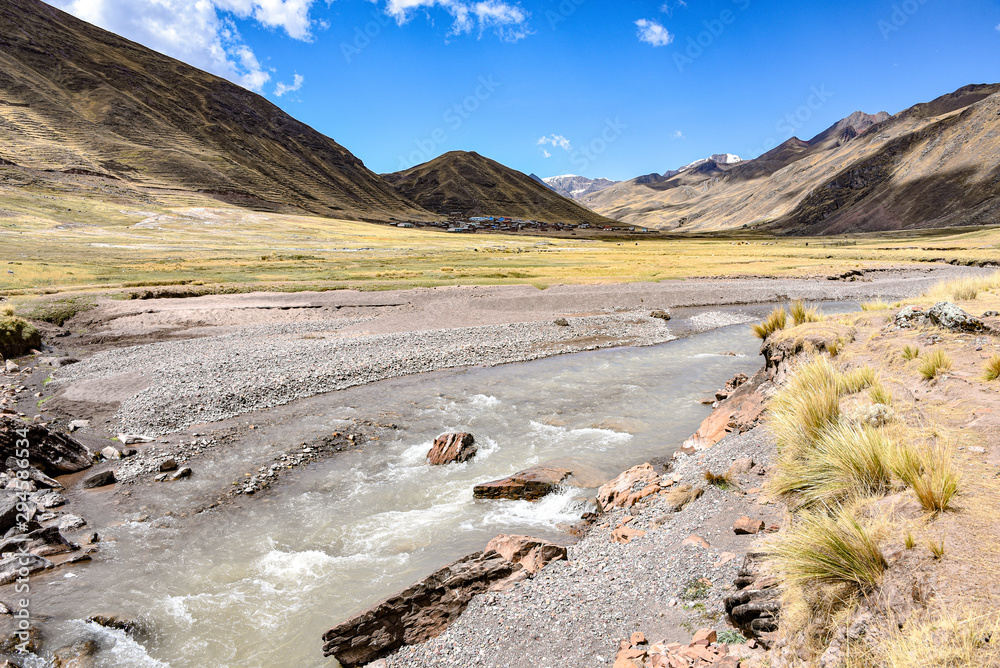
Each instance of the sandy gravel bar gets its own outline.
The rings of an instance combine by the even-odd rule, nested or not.
[[[647,284],[554,286],[542,291],[531,286],[437,288],[390,292],[268,293],[125,301],[106,300],[73,323],[81,332],[65,340],[80,351],[85,360],[54,372],[59,401],[118,406],[110,430],[154,436],[287,403],[300,398],[400,376],[469,365],[494,365],[605,347],[653,345],[709,328],[750,321],[746,314],[704,313],[667,322],[650,316],[652,310],[677,307],[760,303],[798,297],[809,301],[901,298],[919,293],[942,278],[977,272],[973,269],[938,266],[919,269],[894,269],[869,273],[857,280],[705,279]],[[569,326],[557,325],[557,318],[565,318]]]

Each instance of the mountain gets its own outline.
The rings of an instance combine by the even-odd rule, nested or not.
[[[464,215],[492,215],[530,219],[549,222],[608,224],[612,221],[555,192],[545,184],[522,173],[473,152],[453,151],[442,155],[428,162],[400,172],[384,175],[385,180],[393,184],[401,195],[417,203],[425,209],[444,214],[460,212]]]
[[[733,154],[713,154],[712,156],[695,161],[677,169],[674,173],[677,173],[690,170],[712,161],[718,165],[731,165],[741,162],[741,158]]]
[[[1000,84],[971,85],[927,103],[919,104],[895,115],[854,113],[807,141],[793,137],[753,160],[744,161],[721,170],[710,166],[703,175],[683,174],[658,181],[640,177],[588,196],[583,202],[600,213],[630,224],[666,229],[702,231],[742,228],[766,229],[785,234],[834,234],[996,223],[1000,205]]]
[[[601,190],[619,182],[603,178],[592,179],[581,176],[569,174],[541,179],[545,184],[563,196],[577,201],[594,192]]]
[[[0,8],[0,126],[0,161],[5,181],[64,184],[71,180],[80,188],[157,202],[205,201],[209,197],[258,209],[302,211],[336,217],[378,221],[426,218],[429,214],[405,199],[338,143],[291,117],[257,94],[98,28],[36,0],[2,0]]]

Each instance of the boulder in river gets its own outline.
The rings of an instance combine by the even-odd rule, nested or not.
[[[709,448],[730,433],[743,433],[755,427],[759,422],[765,410],[765,402],[762,387],[768,381],[766,373],[759,372],[748,380],[742,380],[733,390],[702,423],[696,433],[684,442],[681,451],[688,454]]]
[[[17,457],[19,448],[17,443],[22,440],[28,441],[29,462],[47,475],[56,476],[81,471],[91,466],[93,462],[89,450],[83,445],[70,436],[58,433],[36,424],[28,424],[7,416],[0,416],[0,461],[5,461],[9,457]],[[26,431],[26,436],[21,436]]]
[[[515,474],[506,478],[481,484],[474,487],[475,498],[524,500],[535,501],[552,492],[568,477],[573,474],[571,470],[562,468],[543,466],[535,466]]]
[[[30,574],[55,567],[53,563],[45,558],[32,554],[26,555],[17,555],[5,558],[0,560],[0,585],[8,584],[13,582],[21,576],[22,569],[27,569],[28,574]]]
[[[432,447],[427,456],[430,465],[440,465],[465,462],[474,457],[478,449],[473,435],[469,433],[448,433],[436,438]]]
[[[386,599],[331,629],[323,635],[325,656],[333,656],[346,668],[364,665],[387,655],[404,645],[417,644],[436,637],[458,618],[475,595],[486,591],[493,585],[522,570],[522,566],[506,559],[495,551],[473,553],[441,569],[399,593]]]

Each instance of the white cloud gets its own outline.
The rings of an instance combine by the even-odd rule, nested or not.
[[[300,90],[304,82],[304,77],[296,73],[294,76],[294,82],[291,84],[287,84],[283,82],[278,82],[274,94],[275,96],[280,97],[289,92],[292,92]]]
[[[672,18],[674,10],[681,8],[687,8],[687,3],[683,0],[675,0],[675,3],[668,0],[660,7],[660,12],[665,13],[668,17]]]
[[[1000,31],[1000,24],[996,24],[998,25],[995,28],[995,30]]]
[[[549,158],[553,155],[546,149],[542,149],[542,154],[544,158]]]
[[[540,146],[549,145],[561,148],[566,151],[570,151],[572,149],[570,141],[562,135],[558,135],[552,134],[553,135],[540,137],[535,144]]]
[[[664,46],[673,42],[674,36],[668,32],[664,26],[655,20],[640,19],[634,22],[639,29],[637,34],[640,41],[647,43],[655,47]]]
[[[677,140],[680,139],[684,139],[683,131],[677,130],[670,135],[671,139]]]
[[[172,57],[230,80],[252,90],[260,91],[271,78],[249,46],[244,42],[231,17],[250,18],[269,28],[281,28],[292,38],[305,41],[311,40],[309,10],[314,0],[48,0],[54,5],[84,20]]]
[[[498,0],[487,0],[476,2],[465,0],[386,0],[385,12],[401,25],[407,22],[415,11],[422,8],[426,11],[435,7],[441,8],[451,15],[453,20],[452,34],[470,33],[476,28],[481,38],[484,31],[491,30],[503,40],[515,42],[531,34],[527,24],[530,14],[518,4],[512,4]]]

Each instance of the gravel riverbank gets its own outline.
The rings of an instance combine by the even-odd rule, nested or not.
[[[744,553],[754,537],[734,535],[732,523],[744,514],[762,519],[769,525],[782,522],[783,506],[766,502],[757,491],[725,490],[709,485],[704,494],[677,513],[670,513],[665,496],[655,495],[628,510],[617,509],[603,515],[580,542],[569,547],[568,561],[553,562],[532,579],[522,581],[506,592],[488,593],[475,598],[458,621],[438,637],[423,644],[403,648],[387,659],[389,668],[472,666],[483,668],[552,668],[569,665],[595,667],[612,666],[619,642],[639,630],[651,640],[685,640],[699,627],[725,628],[722,599],[734,591],[733,582]],[[761,481],[775,454],[773,439],[764,427],[740,435],[728,437],[708,450],[691,456],[681,455],[667,476],[696,487],[705,487],[704,471],[723,472],[737,459],[750,456],[756,464],[748,478]],[[629,516],[627,527],[648,532],[626,544],[611,541],[611,532]],[[691,534],[703,538],[710,547],[683,544]]]

